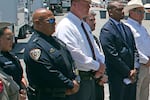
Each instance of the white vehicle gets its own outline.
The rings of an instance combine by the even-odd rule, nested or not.
[[[62,0],[62,6],[63,8],[67,8],[67,10],[69,10],[71,6],[71,0]]]

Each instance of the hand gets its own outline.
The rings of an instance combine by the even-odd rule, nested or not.
[[[146,64],[144,64],[146,67],[150,67],[150,57],[148,61]]]
[[[134,69],[130,71],[129,79],[132,81],[133,84],[136,80],[137,73],[136,69]]]
[[[101,79],[98,83],[100,85],[102,85],[108,81],[108,76],[104,74]]]
[[[22,89],[20,91],[20,100],[26,100],[27,96],[27,94],[26,90]]]
[[[71,95],[76,93],[76,91],[77,93],[79,89],[79,85],[77,81],[75,80],[73,80],[74,86],[72,89],[67,89],[65,94],[67,95]]]
[[[95,78],[98,78],[104,74],[106,68],[105,65],[106,64],[100,63],[99,69],[95,72]]]

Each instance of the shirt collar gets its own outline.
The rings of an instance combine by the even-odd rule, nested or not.
[[[133,19],[129,17],[128,16],[127,22],[133,23],[131,24],[139,27],[141,27],[141,24],[140,24],[136,21]]]
[[[68,18],[76,25],[78,26],[82,24],[80,23],[84,22],[71,12],[68,13]]]
[[[117,25],[121,23],[122,22],[119,22],[115,20],[112,18],[109,19],[114,22],[115,25]]]
[[[48,36],[43,33],[39,31],[35,30],[37,34],[38,34],[45,39],[51,39],[52,38],[51,34],[50,36]]]

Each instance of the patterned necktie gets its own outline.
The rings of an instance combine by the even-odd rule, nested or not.
[[[85,34],[87,39],[92,52],[93,58],[95,60],[96,60],[96,56],[95,55],[93,46],[89,36],[85,28],[83,23],[81,23],[81,26]]]

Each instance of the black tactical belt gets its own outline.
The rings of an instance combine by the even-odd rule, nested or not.
[[[43,89],[44,88],[38,90],[39,94],[42,94],[47,95],[53,97],[65,97],[65,93],[66,89],[64,88],[45,88]]]
[[[94,78],[93,77],[93,73],[90,71],[79,71],[79,76],[80,74],[81,81],[84,80],[93,80]]]

